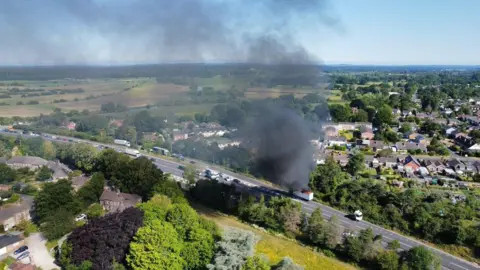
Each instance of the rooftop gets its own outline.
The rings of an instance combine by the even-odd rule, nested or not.
[[[104,190],[100,198],[100,201],[109,200],[107,201],[122,202],[128,205],[134,205],[142,199],[139,195],[126,193],[119,193],[109,190]]]
[[[6,234],[1,236],[0,237],[0,248],[3,248],[15,243],[16,243],[22,240],[22,238],[21,237],[17,235],[12,235]]]
[[[6,162],[9,164],[13,164],[17,163],[18,164],[26,164],[38,166],[42,166],[47,164],[47,161],[42,158],[38,157],[28,156],[15,156]]]
[[[13,203],[0,208],[0,222],[2,222],[10,218],[16,214],[22,212],[29,210],[30,210],[33,205],[33,197],[25,195],[21,195],[20,194],[21,198],[20,202]]]

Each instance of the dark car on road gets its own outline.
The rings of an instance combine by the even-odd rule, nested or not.
[[[23,246],[14,251],[14,255],[17,255],[29,249],[28,248],[27,246]]]
[[[179,165],[178,168],[179,169],[181,170],[185,170],[185,167],[183,165]]]
[[[192,160],[191,159],[190,164],[195,164],[196,162]]]

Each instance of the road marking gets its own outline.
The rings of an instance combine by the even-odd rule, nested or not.
[[[469,269],[464,267],[452,262],[451,264],[450,262],[450,264],[460,268],[462,269],[469,270]]]

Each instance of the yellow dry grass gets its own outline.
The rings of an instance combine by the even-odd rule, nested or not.
[[[305,267],[306,270],[329,269],[337,270],[350,269],[357,269],[353,266],[342,262],[334,258],[327,257],[315,251],[311,248],[300,244],[293,240],[279,236],[274,235],[241,222],[234,217],[218,213],[198,205],[193,205],[201,215],[216,222],[220,226],[229,226],[251,231],[261,237],[260,241],[256,244],[256,253],[267,257],[271,265],[274,265],[281,261],[282,258],[289,257],[296,263]]]

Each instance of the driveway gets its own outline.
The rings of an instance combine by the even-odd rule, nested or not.
[[[41,233],[35,233],[26,238],[26,243],[29,248],[30,255],[32,263],[41,268],[46,270],[57,269],[61,268],[54,263],[54,258],[50,254],[45,245],[47,241],[43,237]]]

